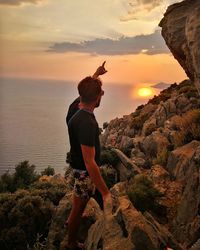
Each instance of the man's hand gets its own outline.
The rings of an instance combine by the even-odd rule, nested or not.
[[[105,69],[105,65],[106,61],[104,61],[102,65],[98,67],[96,71],[93,76],[93,78],[97,78],[99,75],[102,75],[106,73],[108,71]]]

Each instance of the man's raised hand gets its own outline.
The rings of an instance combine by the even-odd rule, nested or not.
[[[101,75],[105,74],[107,71],[105,68],[105,65],[106,61],[104,61],[102,65],[98,67],[96,71],[93,76],[95,78],[96,78]]]

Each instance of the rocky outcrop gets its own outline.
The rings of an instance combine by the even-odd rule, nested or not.
[[[148,152],[144,152],[142,147],[143,139],[149,136],[154,132],[158,133],[162,130],[162,136],[166,137],[168,141],[173,143],[173,127],[169,127],[167,123],[175,116],[181,116],[188,111],[194,109],[200,109],[200,99],[197,91],[193,83],[189,80],[185,80],[178,85],[174,84],[160,93],[159,96],[155,97],[146,104],[139,108],[134,112],[121,118],[115,118],[109,123],[107,125],[104,132],[100,137],[101,141],[101,145],[105,147],[114,147],[119,149],[124,152],[131,151],[134,147],[138,150],[148,154]]]
[[[165,147],[166,149],[170,143],[169,142],[167,138],[159,131],[153,131],[152,134],[144,138],[142,145],[143,151],[144,152],[148,155],[152,157],[156,157],[158,153],[162,151]]]
[[[96,221],[95,225],[92,225],[89,231],[89,235],[91,235],[94,237],[88,238],[87,246],[87,250],[95,250],[99,249],[110,250],[116,249],[123,250],[149,250],[166,249],[167,246],[175,250],[183,249],[176,241],[169,231],[158,223],[149,213],[145,212],[144,215],[136,210],[127,197],[128,196],[121,196],[117,198],[118,207],[114,215],[106,218],[103,217]]]
[[[184,243],[187,248],[191,242],[197,241],[200,236],[200,141],[192,141],[192,142],[183,146],[178,148],[172,152],[168,160],[167,167],[176,179],[177,180],[182,182],[183,188],[181,198],[177,209],[177,213],[172,223],[172,231],[175,236],[180,242]]]
[[[200,43],[199,44],[200,38],[200,0],[186,0],[179,3],[174,4],[169,6],[164,16],[159,25],[162,27],[162,35],[165,40],[167,45],[171,51],[174,56],[178,61],[185,71],[188,76],[195,84],[200,95]]]
[[[115,167],[117,170],[119,174],[119,181],[123,181],[127,180],[136,175],[140,173],[141,173],[141,171],[136,164],[135,164],[122,152],[118,149],[112,149],[116,154],[119,158],[120,159],[120,163]]]

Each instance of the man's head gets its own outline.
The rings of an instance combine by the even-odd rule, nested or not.
[[[104,93],[105,92],[101,89],[102,83],[100,79],[93,78],[89,76],[80,81],[80,82],[78,85],[78,91],[82,102],[86,104],[95,104],[95,107],[97,107],[100,105],[101,97]]]

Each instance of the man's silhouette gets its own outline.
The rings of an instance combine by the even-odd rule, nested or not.
[[[110,208],[112,204],[111,194],[102,177],[99,168],[100,152],[99,131],[99,127],[93,112],[95,108],[99,107],[104,92],[102,89],[102,84],[98,76],[107,72],[104,67],[105,61],[97,70],[92,77],[88,76],[79,82],[78,87],[79,97],[70,105],[66,119],[68,127],[69,138],[71,149],[70,147],[71,168],[72,166],[75,180],[74,189],[73,203],[71,212],[67,221],[68,227],[68,249],[80,249],[84,246],[77,242],[77,234],[81,221],[81,217],[89,199],[93,196],[96,198],[101,208],[105,207],[105,204],[110,204]]]

